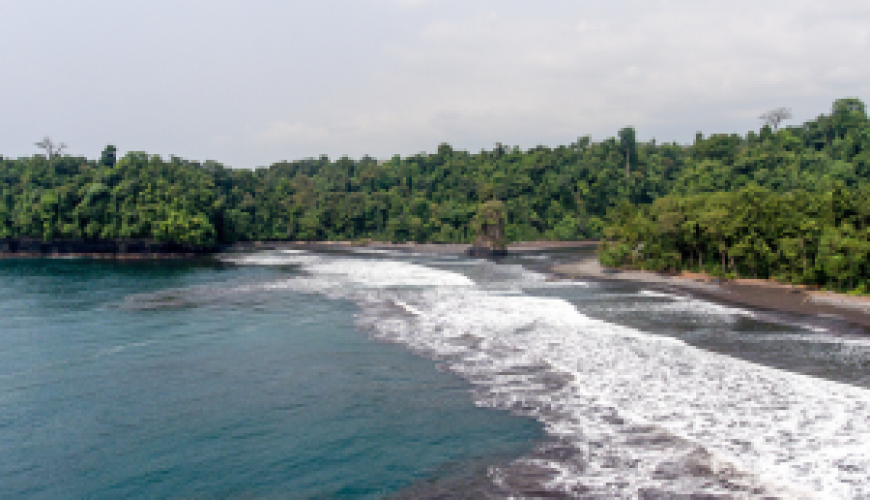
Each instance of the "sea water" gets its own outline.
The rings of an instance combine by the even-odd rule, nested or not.
[[[24,261],[0,263],[0,405],[0,481],[0,496],[69,497],[95,496],[458,497],[558,496],[592,498],[677,498],[700,494],[718,498],[870,498],[870,345],[864,332],[814,320],[742,309],[637,285],[551,280],[539,271],[554,254],[526,254],[497,262],[398,252],[345,251],[317,252],[295,249],[229,255],[212,264],[110,264],[90,262]]]
[[[299,276],[294,269],[261,269],[220,264],[119,263],[41,260],[0,262],[0,498],[279,498],[340,497],[377,498],[419,483],[486,475],[486,467],[526,452],[541,433],[540,424],[474,406],[464,381],[398,346],[375,341],[354,326],[359,307],[351,301],[328,299],[317,293],[259,290],[262,285]]]

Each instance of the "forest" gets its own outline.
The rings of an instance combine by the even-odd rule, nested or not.
[[[610,211],[599,257],[604,265],[662,271],[698,271],[721,277],[750,277],[817,286],[832,290],[865,294],[870,292],[870,131],[864,104],[855,98],[835,101],[831,113],[798,127],[789,127],[774,133],[768,128],[745,136],[716,136],[696,141],[693,150],[693,164],[680,175],[667,195],[642,206],[625,202]]]
[[[866,291],[870,269],[866,246],[870,207],[870,129],[864,104],[856,98],[835,100],[830,112],[801,125],[736,134],[697,134],[693,144],[639,142],[632,126],[619,130],[616,136],[594,143],[587,135],[567,145],[527,149],[497,144],[493,149],[472,153],[441,144],[434,152],[382,160],[321,157],[279,162],[257,169],[234,169],[213,161],[200,162],[133,151],[117,159],[115,146],[108,145],[97,160],[51,152],[15,159],[0,157],[0,239],[87,240],[126,239],[176,242],[201,247],[256,240],[377,240],[401,242],[471,242],[476,214],[490,201],[500,200],[506,215],[505,237],[508,241],[602,239],[601,260],[610,265],[665,270],[696,269],[713,273],[776,278]]]

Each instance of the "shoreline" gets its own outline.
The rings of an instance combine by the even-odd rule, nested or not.
[[[624,281],[647,284],[660,289],[676,289],[727,304],[751,307],[764,310],[839,320],[870,330],[870,298],[851,296],[833,292],[809,290],[802,286],[750,279],[720,280],[696,273],[673,275],[648,271],[604,269],[595,257],[579,257],[575,260],[552,265],[546,270],[555,277],[565,279],[588,279],[598,281]],[[358,242],[348,241],[261,241],[241,242],[208,249],[143,240],[47,241],[25,239],[21,240],[0,240],[0,260],[15,259],[84,259],[126,261],[169,260],[207,258],[230,252],[275,249],[308,249],[317,250],[361,248],[428,253],[435,255],[465,255],[471,244],[463,243],[399,243],[375,241]],[[555,241],[540,240],[510,243],[507,252],[518,254],[529,252],[565,249],[595,249],[600,242],[594,240],[578,241]]]
[[[42,258],[57,259],[74,259],[78,258],[104,260],[149,260],[188,259],[208,256],[220,251],[222,247],[204,247],[177,243],[148,240],[119,239],[69,240],[44,240],[32,238],[18,238],[16,239],[0,239],[0,259],[38,259]]]
[[[465,254],[473,245],[464,243],[397,243],[377,241],[369,241],[362,243],[347,241],[254,241],[220,245],[210,248],[141,240],[96,240],[90,241],[21,239],[5,240],[0,239],[0,259],[31,258],[47,258],[51,259],[82,258],[105,260],[133,260],[186,259],[212,256],[227,252],[289,248],[338,249],[351,248],[366,248],[378,250],[394,250],[440,254]],[[508,252],[523,252],[552,249],[597,247],[599,241],[540,241],[515,242],[508,245]]]
[[[189,259],[206,257],[211,254],[183,253],[175,253],[171,252],[161,253],[93,253],[83,252],[45,253],[23,252],[17,252],[13,253],[0,253],[0,259],[83,259],[106,260],[132,260],[136,261],[155,260],[168,260]]]
[[[549,271],[558,278],[577,279],[589,279],[597,281],[625,281],[648,284],[656,288],[675,289],[693,294],[699,297],[733,305],[744,306],[768,311],[793,314],[844,321],[861,327],[870,333],[870,299],[823,291],[810,291],[798,285],[790,285],[760,280],[744,279],[720,281],[698,274],[689,274],[681,277],[646,271],[604,269],[595,256],[573,262],[553,265]]]
[[[685,291],[702,298],[728,304],[775,312],[815,317],[822,319],[843,321],[860,327],[870,334],[870,298],[850,296],[833,292],[809,290],[802,286],[755,279],[737,279],[720,281],[705,275],[694,273],[671,275],[649,271],[604,269],[595,257],[578,257],[574,260],[549,266],[546,271],[557,278],[588,279],[599,281],[623,281],[647,284],[655,288]],[[450,243],[397,243],[372,241],[362,244],[346,241],[324,242],[247,242],[230,246],[227,251],[276,248],[306,248],[318,250],[329,249],[361,248],[441,254],[464,255],[470,244]],[[528,252],[564,249],[590,250],[596,248],[599,241],[541,241],[515,242],[508,245],[508,253],[520,254]]]
[[[473,245],[465,243],[418,243],[414,242],[398,243],[378,241],[369,241],[362,243],[346,241],[254,241],[236,243],[223,248],[220,252],[253,250],[306,248],[315,249],[338,249],[357,248],[379,250],[393,250],[439,254],[465,254]],[[572,248],[595,248],[600,243],[596,240],[576,241],[556,241],[539,240],[509,243],[507,247],[508,252],[520,252]]]

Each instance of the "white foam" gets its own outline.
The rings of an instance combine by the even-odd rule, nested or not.
[[[527,283],[521,284],[523,288],[532,289],[543,288],[541,289],[552,288],[572,287],[585,288],[595,287],[597,284],[592,282],[569,280],[548,280],[546,281],[542,281],[531,283]]]
[[[801,327],[814,332],[817,333],[824,333],[829,332],[829,329],[822,327],[815,326],[811,325],[800,325]]]
[[[394,299],[394,303],[407,311],[412,314],[419,316],[424,315],[421,311],[398,299]]]
[[[284,250],[276,253],[266,253],[266,252],[248,255],[221,257],[221,261],[242,265],[277,266],[298,265],[309,264],[320,261],[321,257],[309,252]]]
[[[810,343],[840,345],[854,347],[863,347],[870,348],[870,338],[864,337],[843,336],[826,333],[820,333],[818,334],[777,334],[755,335],[751,338],[759,340],[797,340]],[[827,333],[827,329],[819,328],[818,331]],[[803,326],[808,329],[814,327]]]
[[[653,314],[670,313],[682,313],[686,319],[690,318],[695,321],[704,322],[715,322],[724,321],[732,323],[741,318],[756,318],[757,314],[752,311],[736,307],[719,304],[699,299],[655,292],[642,291],[635,294],[609,294],[603,298],[607,304],[606,310],[618,313],[625,313],[635,315],[639,313]],[[613,302],[612,299],[616,297],[663,297],[666,296],[672,300],[667,302],[657,301],[625,301]]]
[[[870,390],[767,367],[695,348],[670,337],[659,336],[589,318],[566,301],[478,286],[463,274],[400,261],[300,255],[293,258],[312,275],[275,282],[273,286],[313,291],[358,301],[363,307],[359,320],[377,335],[444,360],[454,370],[478,386],[477,403],[532,414],[546,424],[548,432],[581,451],[585,462],[582,470],[571,460],[548,459],[548,466],[559,472],[548,487],[564,492],[579,484],[594,493],[633,497],[643,488],[650,487],[690,492],[735,493],[722,484],[738,485],[746,495],[761,484],[767,494],[787,491],[786,497],[860,498],[870,496]],[[678,296],[672,301],[642,307],[683,311],[724,320],[751,312]],[[710,473],[728,476],[725,482],[687,473],[663,479],[659,470],[668,463],[685,464],[700,460]],[[672,441],[666,447],[637,441],[638,432],[645,437],[663,435]],[[497,281],[512,273],[522,283],[524,274],[508,267]],[[240,262],[272,265],[273,260],[256,257]],[[389,307],[411,314],[388,315]],[[547,377],[563,381],[553,386]]]
[[[550,260],[550,257],[546,255],[520,255],[521,260],[522,259],[533,260]]]
[[[431,252],[416,252],[409,249],[393,249],[359,248],[349,248],[350,252],[363,255],[381,255],[404,258],[412,257],[416,258],[439,259],[458,259],[460,256],[450,253],[442,253],[437,251]]]
[[[574,419],[551,421],[550,431],[569,440],[581,431],[587,439],[593,423],[583,416],[591,401],[615,409],[634,423],[654,423],[672,434],[703,445],[743,470],[756,472],[772,483],[795,485],[809,491],[845,498],[870,492],[870,393],[863,389],[769,368],[694,348],[669,338],[655,336],[584,317],[565,301],[530,297],[501,297],[478,293],[456,297],[432,292],[414,306],[423,312],[413,327],[398,335],[394,325],[384,333],[418,348],[439,353],[443,344],[460,337],[476,337],[480,342],[472,363],[456,365],[455,369],[480,381],[482,370],[496,372],[510,367],[542,362],[572,376],[576,383],[548,400],[537,402],[560,408]],[[843,462],[847,460],[853,472],[843,473]],[[851,484],[852,476],[863,478],[863,483]],[[449,344],[447,351],[456,354],[455,345]],[[601,434],[614,433],[606,425]]]
[[[642,290],[637,293],[643,296],[653,297],[666,298],[676,300],[680,300],[685,298],[682,296],[657,291],[649,290]]]
[[[322,261],[306,266],[306,269],[316,274],[343,279],[369,287],[406,286],[469,286],[474,284],[471,280],[460,274],[405,262],[390,260],[375,260],[336,259]]]
[[[394,250],[379,249],[359,248],[353,248],[349,249],[354,253],[361,254],[371,254],[392,255],[396,255],[399,253]]]
[[[301,266],[321,279],[355,283],[370,287],[407,286],[466,286],[473,285],[472,281],[461,274],[396,260],[333,257],[298,251],[289,254],[277,255],[268,253],[256,254],[224,259],[227,261],[242,265],[257,265],[274,266],[295,264]]]

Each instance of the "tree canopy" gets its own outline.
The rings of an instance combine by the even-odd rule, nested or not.
[[[868,184],[870,177],[870,130],[864,104],[856,98],[836,100],[830,112],[802,125],[733,134],[697,135],[693,144],[639,142],[631,126],[598,143],[585,136],[570,144],[554,147],[538,146],[527,150],[501,145],[472,154],[441,143],[434,152],[386,160],[319,157],[280,162],[253,170],[228,168],[214,161],[200,162],[133,151],[118,159],[115,146],[109,144],[96,160],[54,153],[16,159],[0,158],[0,238],[79,239],[145,239],[208,246],[249,240],[375,240],[433,242],[473,242],[483,208],[498,205],[505,218],[505,240],[569,240],[607,237],[611,242],[601,256],[612,264],[663,268],[716,268],[721,272],[785,278],[858,287],[870,271],[861,242],[867,240]]]
[[[629,266],[657,270],[695,270],[720,275],[768,278],[866,293],[870,292],[870,125],[863,103],[855,98],[835,101],[831,113],[797,127],[789,127],[774,133],[767,126],[757,135],[750,132],[746,137],[721,135],[695,141],[693,158],[675,179],[670,194],[645,205],[625,204],[609,212],[606,240],[599,255],[603,263],[613,266]]]

